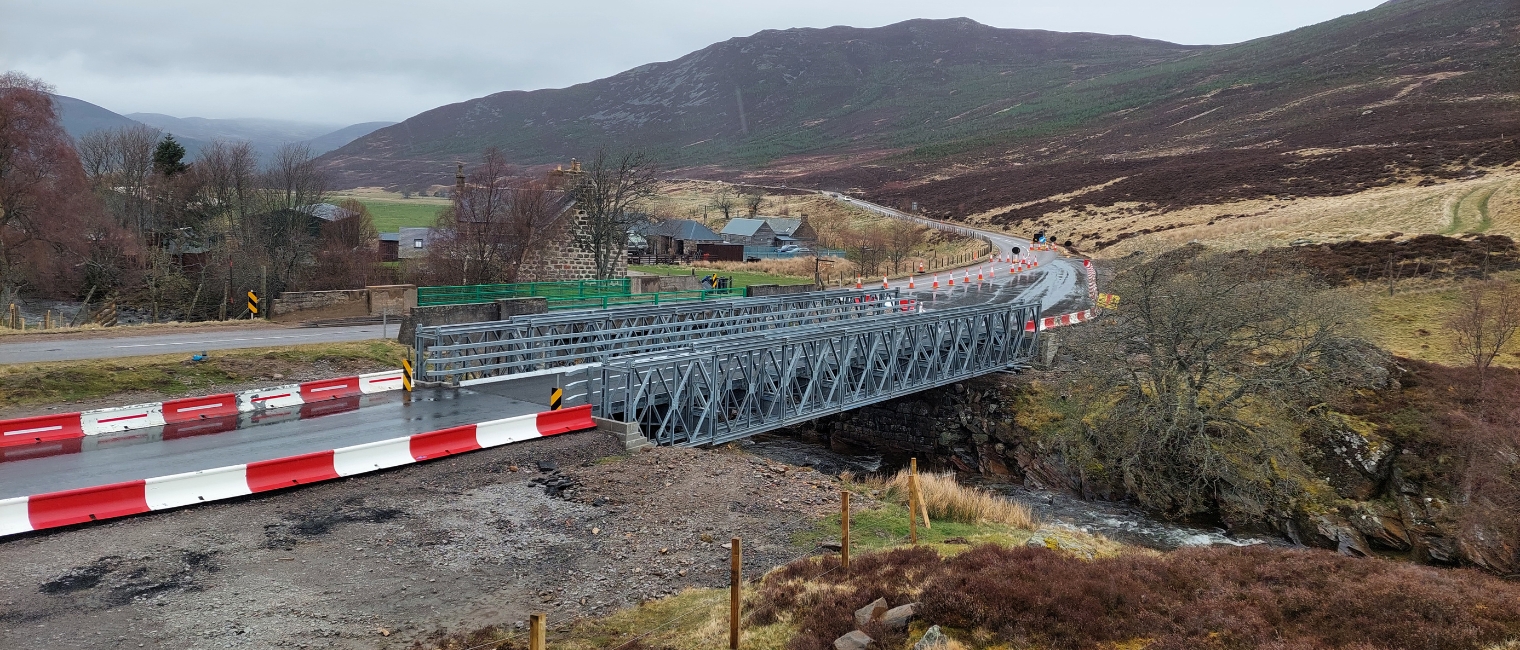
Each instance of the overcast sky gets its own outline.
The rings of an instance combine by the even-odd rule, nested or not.
[[[735,3],[718,0],[584,0],[580,1],[464,0],[429,2],[381,0],[133,0],[0,0],[0,70],[17,69],[55,84],[59,92],[123,113],[149,112],[217,118],[258,117],[334,123],[403,119],[430,108],[504,90],[560,87],[608,76],[643,63],[670,60],[715,42],[768,29],[846,25],[871,28],[913,18],[967,17],[997,27],[1127,34],[1191,44],[1237,43],[1375,7],[1383,0],[775,0]]]

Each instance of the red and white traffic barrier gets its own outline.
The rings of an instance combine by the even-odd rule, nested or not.
[[[0,447],[12,446],[162,426],[271,408],[280,408],[348,397],[402,389],[402,370],[394,370],[354,376],[294,384],[280,387],[173,400],[162,402],[0,421]]]
[[[345,477],[481,449],[570,432],[594,428],[589,405],[467,425],[371,443],[282,458],[141,480],[0,500],[0,536],[9,535],[197,504]]]
[[[1049,330],[1056,327],[1065,326],[1086,322],[1093,318],[1092,310],[1082,310],[1082,311],[1051,317],[1044,317],[1037,321],[1032,320],[1027,323],[1024,331],[1028,332]]]

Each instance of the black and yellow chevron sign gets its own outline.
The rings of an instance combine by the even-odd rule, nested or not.
[[[256,316],[260,313],[259,302],[259,297],[256,292],[249,290],[247,294],[248,301],[247,306],[248,311],[252,316]]]
[[[550,403],[549,405],[551,410],[559,410],[562,408],[563,396],[563,389],[558,387],[551,389]]]
[[[403,374],[402,378],[404,391],[413,392],[413,368],[409,359],[403,358],[402,363]]]

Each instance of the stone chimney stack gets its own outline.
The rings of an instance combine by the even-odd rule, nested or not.
[[[463,170],[463,162],[456,162],[456,174],[455,197],[457,202],[464,192],[465,188],[465,176]]]

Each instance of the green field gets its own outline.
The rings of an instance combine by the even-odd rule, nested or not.
[[[377,232],[398,232],[400,227],[432,227],[436,220],[437,213],[449,204],[448,200],[430,197],[424,198],[403,199],[396,193],[368,191],[360,191],[336,193],[328,201],[335,203],[344,199],[354,199],[365,205],[371,214]]]
[[[796,276],[778,275],[753,272],[716,270],[715,269],[695,269],[697,275],[708,275],[714,272],[718,273],[720,277],[731,277],[734,287],[746,287],[750,285],[767,284],[784,285],[807,284],[813,282],[812,278]],[[693,268],[688,266],[664,265],[632,265],[628,270],[667,276],[692,275]]]

